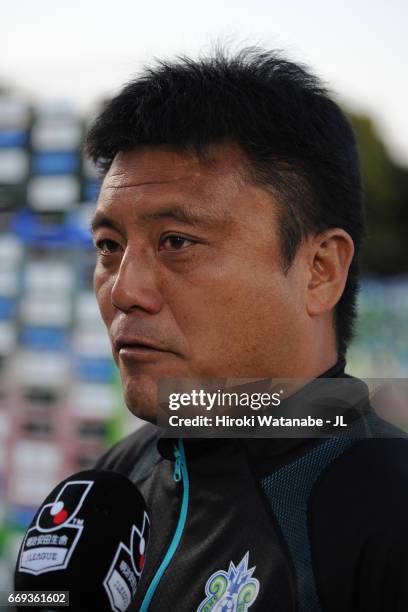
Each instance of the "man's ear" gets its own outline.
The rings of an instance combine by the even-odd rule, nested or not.
[[[352,239],[346,231],[340,228],[332,228],[318,234],[310,239],[308,260],[309,268],[309,280],[307,290],[307,310],[310,317],[331,311],[339,300],[344,290],[350,265],[354,254],[354,244]]]

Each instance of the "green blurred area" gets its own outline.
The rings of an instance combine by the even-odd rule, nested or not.
[[[347,113],[350,119],[358,140],[361,155],[368,230],[367,238],[362,259],[362,271],[364,275],[386,276],[408,274],[408,249],[406,245],[408,225],[408,167],[403,167],[394,162],[385,145],[373,120],[369,116],[358,115]]]

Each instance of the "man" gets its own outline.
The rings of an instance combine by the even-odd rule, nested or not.
[[[186,58],[152,67],[122,90],[108,105],[89,132],[88,153],[106,172],[92,226],[98,257],[95,273],[95,291],[121,376],[126,404],[135,415],[155,424],[157,408],[157,381],[162,378],[344,379],[345,354],[352,335],[358,280],[358,259],[364,232],[361,180],[355,139],[346,117],[310,71],[273,53],[249,49],[235,56],[219,54],[198,62]],[[392,439],[331,438],[326,440],[291,438],[267,440],[160,440],[155,425],[147,424],[108,452],[97,467],[122,471],[136,483],[146,498],[152,527],[146,565],[131,610],[225,611],[291,611],[406,610],[408,602],[405,505],[408,443],[397,430],[387,430]],[[301,393],[299,402],[314,406],[316,398]],[[369,411],[365,385],[361,384],[365,409]],[[371,429],[382,429],[371,414]]]

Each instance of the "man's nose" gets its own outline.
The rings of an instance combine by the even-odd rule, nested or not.
[[[150,314],[154,314],[159,313],[163,305],[163,299],[158,287],[157,278],[156,262],[146,251],[134,250],[127,248],[122,258],[121,263],[111,290],[111,302],[115,307],[124,312],[129,312],[133,310],[139,309]]]

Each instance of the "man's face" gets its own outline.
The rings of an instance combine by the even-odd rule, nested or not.
[[[110,335],[114,358],[120,370],[126,402],[131,411],[143,418],[154,420],[156,401],[156,382],[159,378],[286,377],[293,375],[293,367],[302,345],[305,321],[305,263],[298,254],[288,273],[284,275],[278,239],[277,205],[270,193],[242,179],[242,156],[235,146],[223,146],[213,149],[213,163],[203,163],[192,153],[177,153],[165,147],[145,148],[117,155],[104,181],[94,220],[94,240],[98,250],[94,286],[101,313]]]

